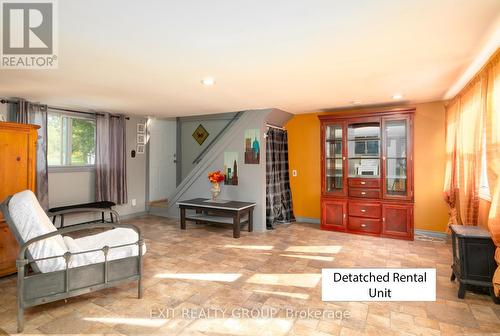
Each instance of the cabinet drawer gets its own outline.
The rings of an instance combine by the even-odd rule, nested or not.
[[[351,187],[374,188],[380,188],[380,179],[378,178],[350,178],[348,182],[350,188]]]
[[[351,197],[370,198],[380,198],[380,189],[374,189],[354,188],[349,188],[349,196]]]
[[[381,208],[380,204],[373,204],[353,202],[349,202],[348,211],[350,216],[354,216],[380,219],[381,215]]]
[[[350,215],[348,222],[348,229],[350,230],[362,232],[373,233],[380,233],[381,229],[381,223],[379,219],[374,219],[355,217],[351,217]]]

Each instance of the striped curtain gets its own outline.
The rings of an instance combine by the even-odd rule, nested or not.
[[[296,220],[293,213],[292,198],[289,180],[288,145],[287,134],[285,130],[270,128],[267,132],[266,147],[266,227],[269,229],[274,229],[277,223],[289,223]]]

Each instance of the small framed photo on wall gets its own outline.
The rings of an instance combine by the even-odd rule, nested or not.
[[[145,124],[138,123],[137,126],[137,133],[142,134],[146,133],[145,132]]]
[[[137,154],[144,154],[145,152],[145,145],[143,144],[138,144],[137,147]]]
[[[137,134],[137,144],[145,144],[145,135],[143,134]]]

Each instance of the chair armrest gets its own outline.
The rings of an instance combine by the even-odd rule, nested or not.
[[[132,224],[122,224],[117,222],[115,223],[89,223],[66,227],[37,237],[31,239],[21,246],[17,257],[18,261],[26,260],[25,255],[27,248],[32,244],[39,241],[52,237],[73,232],[92,229],[104,228],[108,228],[112,229],[117,228],[127,228],[132,229],[137,232],[138,236],[138,245],[142,244],[142,235],[140,229],[136,226]],[[117,217],[119,215],[116,213]]]

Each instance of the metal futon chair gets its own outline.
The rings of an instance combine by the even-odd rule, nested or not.
[[[20,247],[16,262],[17,270],[17,315],[18,333],[24,330],[24,309],[35,306],[115,286],[125,282],[138,280],[138,298],[142,298],[143,293],[142,278],[143,263],[142,258],[146,248],[140,231],[136,226],[129,224],[120,224],[118,212],[111,210],[116,218],[116,223],[92,223],[78,225],[57,230],[40,206],[34,194],[30,191],[23,191],[7,198],[0,206],[8,225]],[[89,229],[113,229],[89,236],[76,239],[61,235]],[[102,212],[102,209],[88,209],[84,212]],[[82,212],[81,208],[73,212]],[[35,236],[34,232],[43,233]]]

